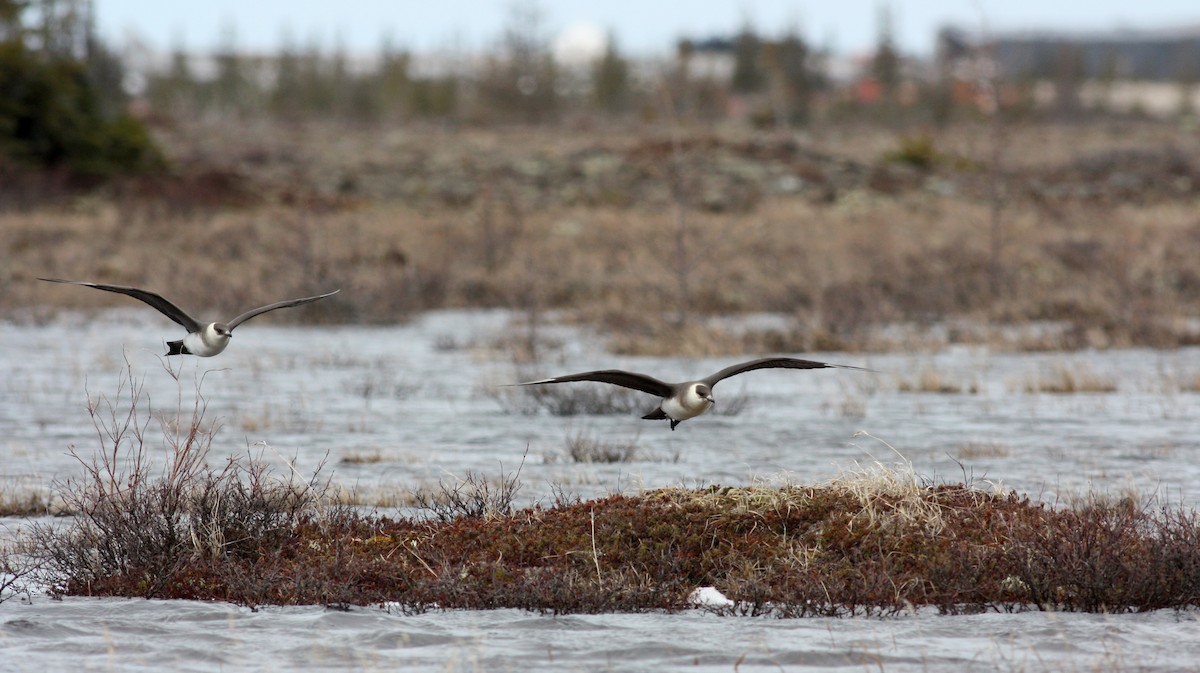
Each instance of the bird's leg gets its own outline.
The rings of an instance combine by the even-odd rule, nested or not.
[[[676,427],[681,421],[673,419],[670,419],[670,427],[672,431],[674,431]]]

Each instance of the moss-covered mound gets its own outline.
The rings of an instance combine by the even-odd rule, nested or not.
[[[889,613],[929,605],[948,612],[1038,608],[1093,611],[1143,610],[1200,605],[1200,530],[1192,510],[1139,506],[1129,500],[1055,508],[1020,496],[951,485],[925,486],[885,469],[814,486],[658,490],[638,495],[526,508],[500,515],[446,517],[440,520],[382,518],[345,509],[294,508],[272,518],[262,511],[269,498],[218,516],[212,502],[202,526],[186,515],[175,520],[181,529],[164,535],[154,521],[142,521],[145,538],[109,539],[84,525],[56,536],[50,565],[61,574],[58,589],[67,594],[227,600],[244,604],[390,605],[400,609],[512,607],[555,612],[630,611],[685,608],[691,590],[711,584],[738,602],[731,612],[792,616]],[[90,546],[100,553],[62,554]]]

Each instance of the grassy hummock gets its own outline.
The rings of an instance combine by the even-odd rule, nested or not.
[[[956,485],[923,485],[896,470],[879,468],[817,486],[672,489],[445,518],[388,518],[337,506],[314,508],[303,503],[303,488],[259,479],[249,488],[232,473],[202,482],[208,496],[192,503],[208,511],[177,510],[173,522],[157,515],[177,491],[162,483],[144,489],[143,502],[95,503],[69,529],[35,535],[33,548],[60,594],[220,600],[249,605],[382,605],[413,612],[436,608],[514,608],[561,613],[684,609],[691,590],[712,584],[737,603],[722,612],[786,616],[888,614],[928,605],[946,613],[1024,609],[1135,611],[1200,605],[1200,527],[1192,510],[1144,507],[1127,500],[1056,508],[1018,495]],[[244,496],[222,513],[217,503],[235,491]],[[117,524],[138,517],[138,528]]]

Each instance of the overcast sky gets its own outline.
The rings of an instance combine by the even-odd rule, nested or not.
[[[510,0],[205,0],[196,3],[159,0],[95,0],[98,27],[103,37],[118,46],[131,35],[155,49],[168,50],[179,45],[193,51],[209,51],[220,43],[222,32],[232,26],[239,49],[276,51],[286,33],[300,46],[318,42],[329,47],[339,41],[351,52],[373,52],[388,34],[396,46],[413,51],[443,50],[476,51],[494,47],[515,3]],[[766,36],[782,34],[791,26],[811,42],[846,55],[868,50],[876,40],[880,0],[693,0],[685,3],[648,0],[545,0],[535,5],[541,8],[543,33],[552,40],[566,33],[581,43],[612,30],[625,53],[641,55],[668,54],[679,37],[699,38],[732,33],[747,22]],[[1035,29],[1070,31],[1102,31],[1118,29],[1164,30],[1200,26],[1200,0],[987,0],[897,0],[890,2],[897,41],[906,53],[929,54],[938,28],[949,23],[975,30],[985,24],[992,31]]]

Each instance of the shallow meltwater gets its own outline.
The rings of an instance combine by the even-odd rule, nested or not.
[[[889,618],[824,618],[786,619],[721,617],[698,610],[672,614],[541,615],[513,610],[451,611],[402,616],[376,608],[356,608],[346,612],[315,607],[246,609],[226,604],[185,601],[68,598],[55,602],[39,597],[30,604],[11,601],[0,606],[0,646],[6,654],[5,671],[88,670],[150,671],[523,671],[825,671],[829,670],[906,671],[1194,671],[1200,658],[1196,613],[1168,611],[1131,615],[1032,612],[942,616],[930,612]]]
[[[176,423],[202,408],[206,427],[216,427],[209,463],[220,464],[230,455],[260,458],[281,474],[320,475],[355,493],[367,508],[403,506],[413,489],[473,475],[519,475],[519,502],[551,501],[555,492],[588,498],[658,487],[823,482],[870,465],[906,462],[931,481],[993,484],[1054,503],[1085,494],[1157,496],[1164,503],[1196,507],[1200,493],[1200,349],[1013,354],[966,347],[921,354],[803,353],[803,357],[875,370],[761,370],[726,379],[714,388],[717,411],[682,423],[673,433],[666,422],[640,420],[657,400],[634,392],[632,412],[567,417],[528,412],[528,391],[500,385],[600,368],[623,368],[670,381],[704,376],[746,357],[700,359],[612,356],[594,336],[566,327],[540,327],[538,337],[563,346],[548,350],[540,365],[518,364],[495,344],[526,336],[504,312],[436,312],[399,326],[303,328],[247,324],[219,357],[163,360],[164,341],[178,337],[178,327],[143,311],[116,311],[86,317],[66,315],[48,326],[0,324],[0,493],[49,492],[104,449],[103,426],[123,419],[134,396],[150,455],[163,456]],[[1194,611],[1120,615],[1026,613],[943,616],[923,611],[897,618],[777,619],[719,617],[699,610],[676,614],[546,616],[509,610],[392,614],[385,609],[245,608],[207,602],[29,597],[0,602],[0,646],[7,654],[3,670],[293,670],[655,670],[685,668],[700,670],[1194,670],[1200,658]],[[584,440],[626,448],[614,462],[581,462],[571,449]],[[0,534],[10,538],[22,519],[0,519]]]

